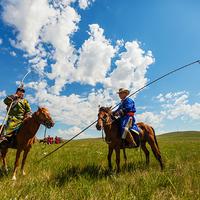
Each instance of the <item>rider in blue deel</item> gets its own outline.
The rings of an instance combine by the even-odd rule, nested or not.
[[[113,112],[114,116],[120,117],[120,134],[122,138],[122,139],[127,141],[129,145],[129,147],[137,147],[137,145],[131,133],[131,131],[135,132],[133,133],[139,135],[139,130],[136,124],[135,123],[135,119],[134,115],[136,111],[135,105],[134,101],[130,98],[127,96],[131,93],[130,92],[129,90],[124,88],[120,88],[118,92],[117,92],[121,101],[121,102],[117,110]]]

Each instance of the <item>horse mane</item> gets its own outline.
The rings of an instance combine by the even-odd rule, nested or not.
[[[29,121],[30,120],[32,119],[33,115],[40,111],[42,112],[49,113],[48,109],[44,107],[38,107],[38,110],[34,112],[31,116],[26,117],[23,121],[23,125],[27,124]]]
[[[103,111],[102,112],[110,113],[111,111],[111,107],[100,107],[99,110],[99,112]]]
[[[48,113],[49,113],[48,109],[44,107],[38,107],[38,110],[36,112],[41,110],[42,111]]]

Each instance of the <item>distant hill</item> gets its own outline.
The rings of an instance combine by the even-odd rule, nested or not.
[[[180,137],[178,136],[183,137],[200,137],[200,131],[180,131],[176,132],[171,132],[160,135],[157,136],[159,137]]]

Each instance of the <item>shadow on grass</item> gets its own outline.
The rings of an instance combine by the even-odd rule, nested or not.
[[[82,168],[79,166],[71,166],[73,167],[63,169],[62,171],[57,174],[56,173],[53,177],[53,181],[55,181],[56,185],[61,186],[65,184],[67,182],[69,182],[75,179],[77,179],[81,177],[85,177],[87,179],[101,179],[108,176],[112,175],[113,172],[107,169],[104,169],[99,166],[95,165],[88,165]]]
[[[144,171],[148,169],[149,169],[149,165],[148,167],[144,162],[140,162],[141,161],[137,162],[131,162],[125,165],[125,164],[123,165],[121,169],[121,173],[132,172],[132,173],[139,170],[140,171]]]
[[[116,170],[110,170],[107,168],[103,168],[102,166],[96,165],[88,165],[82,168],[79,166],[71,166],[73,167],[63,169],[62,171],[57,174],[56,174],[53,176],[51,181],[53,181],[57,186],[62,187],[65,183],[70,182],[76,179],[78,179],[82,177],[86,179],[96,181],[100,179],[107,178],[112,178],[117,175],[123,174],[128,172],[132,172],[132,173],[137,170],[143,171],[147,169],[147,167],[143,164],[145,163],[129,163],[129,164],[122,166],[120,173],[117,173]]]
[[[6,178],[9,174],[10,173],[4,170],[0,169],[0,180],[4,178],[6,175]]]

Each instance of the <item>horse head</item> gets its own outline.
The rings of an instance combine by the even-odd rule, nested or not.
[[[102,130],[102,128],[106,125],[110,124],[111,122],[111,118],[112,112],[111,107],[100,107],[99,109],[97,122],[96,126],[97,130],[100,130],[98,131]]]
[[[46,127],[49,128],[53,127],[55,123],[54,122],[47,108],[42,107],[38,107],[38,111],[37,109],[36,114],[37,121],[41,124],[42,124]]]

